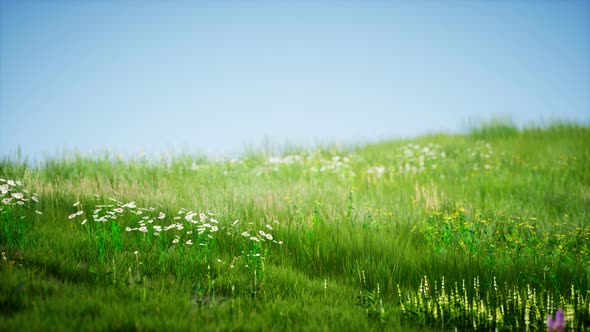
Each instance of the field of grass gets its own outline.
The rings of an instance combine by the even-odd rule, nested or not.
[[[267,331],[468,330],[545,331],[547,318],[562,307],[568,330],[590,330],[590,127],[579,125],[554,125],[544,128],[517,129],[508,125],[485,125],[466,135],[433,135],[345,149],[330,147],[317,150],[287,149],[279,157],[250,152],[235,160],[214,161],[187,155],[160,161],[141,159],[123,161],[108,155],[93,157],[72,156],[48,160],[37,168],[11,157],[0,162],[0,331],[43,331],[52,330],[93,331],[260,330]]]

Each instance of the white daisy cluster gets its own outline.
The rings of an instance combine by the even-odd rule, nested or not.
[[[476,171],[482,169],[492,169],[492,157],[494,153],[492,146],[488,143],[484,141],[478,141],[474,146],[467,149],[467,156],[472,164],[472,168]]]
[[[399,161],[397,167],[397,172],[403,174],[414,174],[423,172],[429,170],[433,170],[438,168],[440,163],[446,159],[446,154],[443,150],[442,152],[440,144],[430,144],[422,146],[415,144],[408,144],[402,147],[397,157]]]
[[[354,157],[352,155],[344,156],[340,156],[336,155],[329,159],[324,158],[316,159],[311,161],[312,166],[309,168],[309,172],[316,173],[331,173],[339,175],[341,177],[352,177],[356,176],[355,172],[351,169],[351,164]]]
[[[222,231],[228,236],[232,237],[238,234],[246,234],[250,240],[260,242],[264,241],[282,244],[282,241],[277,241],[268,231],[274,228],[270,225],[266,225],[266,231],[260,230],[250,236],[251,229],[241,233],[238,229],[240,222],[237,220],[226,226],[221,226],[219,221],[215,219],[213,213],[196,212],[182,208],[173,216],[168,216],[163,212],[159,211],[152,207],[145,208],[137,206],[135,202],[124,203],[113,198],[109,198],[114,204],[97,204],[91,211],[91,216],[85,219],[86,213],[79,201],[73,204],[77,211],[69,215],[68,219],[74,219],[80,217],[82,226],[89,220],[96,222],[103,222],[120,220],[125,227],[126,232],[137,232],[159,237],[164,232],[174,233],[171,243],[175,245],[184,244],[189,246],[196,244],[203,246],[208,246],[218,233]],[[100,195],[95,195],[96,199],[100,199]]]
[[[1,201],[0,208],[0,213],[5,213],[8,211],[7,207],[15,205],[22,206],[26,208],[30,208],[30,202],[39,203],[38,194],[34,193],[32,195],[23,187],[23,183],[21,181],[7,180],[0,177],[0,197]],[[42,214],[42,211],[34,210],[38,214]]]
[[[446,160],[447,156],[439,144],[428,144],[423,146],[416,144],[407,144],[391,155],[392,163],[386,166],[382,165],[377,165],[371,166],[366,169],[366,174],[374,179],[379,178],[388,173],[405,174],[415,174],[428,171],[431,172],[442,169],[442,165]]]
[[[269,231],[274,230],[273,226],[266,224],[264,228],[257,231],[250,229],[241,233],[241,236],[247,238],[252,241],[257,242],[263,242],[267,241],[272,242],[278,244],[283,244],[283,241],[279,241],[275,240],[273,236]],[[278,225],[279,223],[277,220],[272,222]],[[252,224],[254,223],[249,223]]]

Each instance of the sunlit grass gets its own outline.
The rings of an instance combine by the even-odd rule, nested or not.
[[[123,161],[109,156],[55,158],[36,168],[17,160],[0,161],[0,248],[3,253],[0,264],[0,324],[9,330],[54,329],[79,330],[345,330],[472,329],[545,330],[547,318],[562,307],[567,328],[588,329],[590,325],[589,289],[590,279],[590,129],[575,124],[523,130],[504,124],[484,126],[465,136],[434,135],[407,141],[392,141],[351,149],[326,148],[313,151],[297,150],[277,156],[251,152],[238,159],[218,161],[182,155],[172,159]]]

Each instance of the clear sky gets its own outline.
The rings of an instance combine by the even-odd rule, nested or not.
[[[239,151],[247,145],[261,146],[265,138],[275,144],[310,144],[316,142],[354,143],[440,131],[459,131],[468,119],[487,119],[493,116],[509,116],[519,124],[557,119],[590,122],[590,1],[172,1],[5,1],[0,1],[0,157],[13,153],[19,145],[25,155],[35,156],[69,149],[83,152],[105,148],[127,153],[156,152],[172,149],[216,155]]]

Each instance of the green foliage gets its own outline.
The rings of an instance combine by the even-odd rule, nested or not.
[[[394,141],[347,149],[332,147],[311,151],[296,149],[279,156],[250,152],[239,159],[212,161],[201,157],[183,156],[158,160],[138,159],[125,161],[109,155],[89,157],[73,156],[51,159],[35,169],[21,159],[0,161],[1,200],[0,207],[0,326],[7,330],[383,330],[455,329],[464,330],[543,330],[545,317],[563,307],[569,328],[580,330],[589,329],[590,251],[590,127],[563,124],[542,128],[518,129],[509,123],[492,123],[481,126],[465,136],[433,135],[406,141]]]

